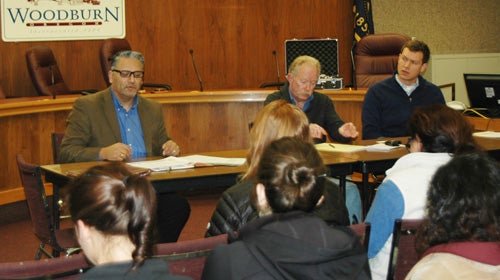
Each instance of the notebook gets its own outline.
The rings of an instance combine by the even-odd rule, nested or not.
[[[476,111],[486,117],[493,118],[500,118],[500,74],[468,74],[464,73],[464,79],[471,109],[465,111]]]

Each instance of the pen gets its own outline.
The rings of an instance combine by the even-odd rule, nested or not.
[[[335,146],[333,144],[329,143],[329,146],[333,148],[335,148]]]

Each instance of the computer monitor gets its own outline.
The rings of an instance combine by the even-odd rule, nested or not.
[[[476,110],[487,110],[493,113],[500,113],[500,74],[464,74],[464,78],[468,96],[470,104],[470,107]]]

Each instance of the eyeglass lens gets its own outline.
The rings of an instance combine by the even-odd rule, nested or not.
[[[133,71],[123,70],[119,70],[113,69],[115,70],[111,70],[120,74],[120,77],[125,78],[129,78],[132,74],[134,77],[135,78],[142,78],[144,76],[144,72],[142,71]]]

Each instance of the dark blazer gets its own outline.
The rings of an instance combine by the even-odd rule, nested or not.
[[[118,120],[114,106],[110,88],[94,94],[81,97],[76,100],[67,120],[67,125],[64,137],[61,146],[60,156],[59,160],[63,163],[72,162],[97,161],[100,149],[118,142],[122,142]],[[144,98],[138,95],[138,110],[142,128],[147,156],[160,156],[162,153],[162,145],[170,139],[167,133],[164,121],[161,104],[151,100]]]

